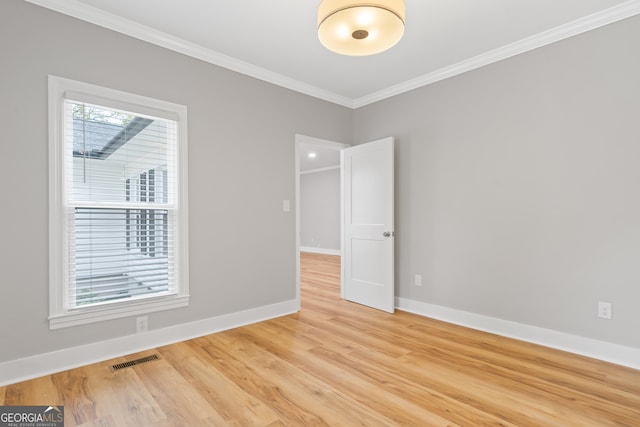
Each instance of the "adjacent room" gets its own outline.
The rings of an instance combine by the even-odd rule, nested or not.
[[[467,0],[283,1],[3,0],[0,4],[0,112],[3,128],[0,187],[5,201],[1,210],[0,415],[27,405],[62,414],[66,426],[526,425],[634,426],[640,419],[640,124],[640,0]],[[342,16],[355,19],[354,27],[341,26]]]

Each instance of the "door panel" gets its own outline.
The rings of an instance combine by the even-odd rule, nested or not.
[[[344,242],[343,266],[344,270],[344,297],[348,300],[392,313],[394,309],[394,216],[394,138],[384,139],[348,148],[343,150]]]

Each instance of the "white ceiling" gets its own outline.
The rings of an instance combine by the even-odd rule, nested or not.
[[[405,35],[398,45],[383,53],[368,57],[345,57],[326,50],[316,38],[317,0],[26,0],[234,70],[339,104],[354,108],[574,35],[640,13],[640,0],[406,0],[407,15]]]
[[[326,170],[332,168],[340,167],[340,148],[321,144],[303,142],[299,144],[300,173]],[[314,157],[308,156],[313,153]]]

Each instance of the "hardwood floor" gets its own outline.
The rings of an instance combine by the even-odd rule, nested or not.
[[[489,425],[512,426],[640,426],[640,371],[468,329],[402,312],[391,315],[339,300],[339,258],[334,256],[302,254],[302,309],[300,313],[41,378],[0,388],[0,403],[7,405],[65,405],[66,426],[359,426],[474,426]],[[112,372],[109,365],[157,353],[160,360]]]

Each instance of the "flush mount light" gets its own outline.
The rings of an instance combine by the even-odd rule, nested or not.
[[[308,157],[311,159],[318,157],[317,156],[315,152],[310,152],[309,154],[308,152]]]
[[[402,38],[404,32],[405,12],[405,5],[404,0],[374,0],[366,1],[322,0],[318,9],[318,33],[321,43],[330,50],[344,55],[361,56],[376,54],[391,48]]]

